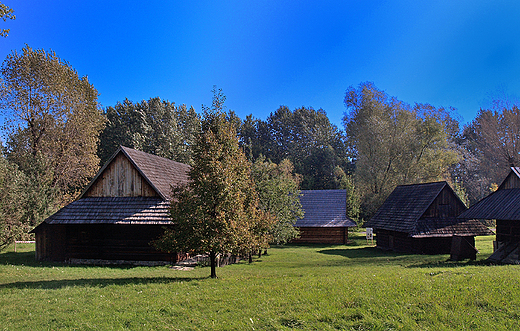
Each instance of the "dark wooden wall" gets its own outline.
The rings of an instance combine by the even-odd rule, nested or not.
[[[423,215],[422,217],[427,218],[439,218],[456,217],[466,210],[466,208],[453,192],[452,190],[445,186],[437,197],[432,203]]]
[[[158,195],[155,191],[141,175],[124,154],[119,153],[98,178],[84,195],[86,197],[153,197]]]
[[[417,238],[409,237],[408,233],[383,230],[379,229],[375,229],[376,246],[382,249],[403,252],[423,254],[448,254],[451,250],[451,245],[452,237]]]
[[[520,178],[512,171],[510,171],[510,172],[506,178],[500,186],[499,189],[507,189],[520,188]]]
[[[177,255],[158,251],[149,243],[164,234],[164,225],[128,225],[106,224],[68,224],[53,225],[47,224],[36,231],[38,245],[37,250],[38,254],[36,258],[40,260],[65,261],[72,259],[130,260],[135,261],[162,261],[175,262]]]
[[[496,220],[496,241],[501,242],[520,242],[520,224],[517,220],[511,221],[513,220]]]
[[[348,240],[348,227],[300,227],[300,238],[291,240],[293,241],[290,242],[294,243],[333,244],[346,244]]]

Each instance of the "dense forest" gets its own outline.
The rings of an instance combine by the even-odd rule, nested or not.
[[[342,128],[331,123],[325,110],[308,107],[293,109],[283,106],[273,110],[266,119],[255,118],[253,114],[241,118],[224,106],[225,96],[221,89],[213,88],[213,106],[224,110],[227,122],[231,123],[240,147],[250,163],[279,165],[284,164],[300,185],[300,189],[348,189],[349,216],[362,223],[372,215],[396,185],[442,180],[448,181],[465,203],[470,204],[484,197],[494,190],[512,166],[518,166],[520,142],[520,113],[518,105],[496,99],[490,109],[480,109],[476,117],[468,123],[462,123],[456,109],[436,107],[426,103],[408,104],[389,95],[369,81],[347,87],[343,96],[345,108]],[[97,101],[97,91],[86,77],[80,77],[73,67],[54,53],[31,49],[28,45],[20,52],[14,52],[2,63],[0,105],[6,119],[0,166],[0,211],[2,243],[20,237],[54,211],[75,199],[103,163],[107,161],[118,146],[122,145],[193,165],[195,142],[202,131],[201,122],[205,107],[200,110],[156,97],[136,102],[126,99],[102,110]]]

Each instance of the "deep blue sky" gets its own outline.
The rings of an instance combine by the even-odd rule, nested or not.
[[[10,36],[0,40],[0,59],[27,44],[33,48],[51,49],[89,79],[99,92],[99,101],[105,107],[128,98],[135,102],[157,96],[179,104],[193,105],[198,112],[202,104],[211,105],[212,85],[222,88],[227,98],[226,105],[242,118],[251,113],[258,118],[264,119],[282,104],[292,109],[302,106],[323,108],[333,122],[342,128],[341,119],[345,110],[343,102],[345,90],[350,86],[369,80],[392,96],[411,104],[418,102],[457,108],[465,121],[472,121],[480,107],[486,107],[488,98],[500,92],[515,96],[520,89],[520,1],[510,1],[275,1],[87,1],[1,0],[15,9],[16,21],[0,22],[0,28],[11,28]]]

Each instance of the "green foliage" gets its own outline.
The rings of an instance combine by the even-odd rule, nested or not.
[[[457,154],[449,144],[444,119],[444,110],[438,110],[429,105],[416,104],[413,108],[379,90],[372,83],[362,83],[358,88],[350,87],[346,91],[345,102],[348,112],[344,118],[344,122],[349,145],[354,152],[356,167],[355,175],[356,185],[359,189],[362,197],[362,215],[367,218],[372,215],[395,187],[402,184],[417,183],[442,179],[446,177],[448,168],[458,161]]]
[[[41,177],[45,182],[50,175],[50,187],[60,192],[59,196],[63,204],[72,200],[89,181],[98,169],[99,160],[96,155],[99,133],[104,125],[104,116],[97,106],[97,92],[86,77],[79,77],[77,72],[66,62],[62,60],[52,51],[34,50],[25,45],[21,53],[15,51],[8,55],[1,68],[3,83],[1,87],[1,107],[4,111],[7,119],[6,128],[8,136],[6,147],[8,159],[18,165],[20,169],[36,180]],[[35,169],[34,162],[44,163],[43,173],[30,173]]]
[[[14,14],[14,10],[6,5],[1,3],[0,4],[0,17],[4,22],[8,19],[14,20],[17,17]],[[10,29],[1,29],[0,32],[0,36],[5,37],[7,37],[10,31]]]
[[[104,164],[114,152],[121,145],[140,150],[145,152],[188,164],[192,164],[192,148],[196,136],[200,130],[200,117],[191,106],[188,110],[186,105],[177,106],[173,103],[156,98],[134,104],[126,98],[122,103],[118,102],[114,107],[109,107],[104,111],[107,118],[107,124],[100,137],[100,145],[98,155]]]
[[[303,212],[299,198],[300,194],[299,185],[301,178],[293,173],[293,165],[287,158],[277,165],[261,156],[252,164],[252,174],[255,184],[255,188],[259,196],[259,205],[263,210],[276,217],[277,221],[273,225],[269,231],[272,237],[272,242],[277,245],[284,244],[298,236],[299,232],[294,226],[297,219],[303,218]]]
[[[345,189],[347,197],[346,200],[347,205],[346,208],[347,216],[353,220],[358,221],[360,210],[360,201],[358,193],[355,187],[353,176],[349,175],[346,175],[342,168],[338,166],[334,170],[334,174],[335,180],[337,184],[338,189]]]
[[[205,110],[200,133],[194,147],[194,162],[189,173],[190,181],[188,186],[174,189],[171,208],[171,216],[176,228],[165,233],[164,237],[154,243],[158,248],[169,251],[209,253],[211,258],[211,276],[216,278],[215,267],[215,255],[219,253],[248,253],[255,249],[267,247],[270,240],[269,230],[275,219],[258,208],[258,198],[251,175],[250,164],[239,146],[235,127],[227,118],[226,114],[220,111],[222,103],[214,100],[212,110]]]
[[[2,156],[0,156],[0,251],[4,249],[15,240],[19,240],[29,231],[30,223],[26,218],[24,211],[24,207],[27,200],[27,193],[26,188],[27,184],[27,180],[23,172],[20,171],[16,165],[10,163]]]
[[[465,206],[469,208],[470,207],[469,198],[463,183],[459,182],[460,181],[455,181],[452,185],[454,191]]]
[[[338,166],[347,171],[350,164],[343,134],[335,125],[331,124],[324,110],[303,107],[292,111],[283,105],[275,112],[270,114],[266,121],[254,119],[250,114],[242,124],[240,132],[241,144],[250,155],[250,159],[255,159],[262,155],[276,163],[280,163],[284,159],[288,159],[294,164],[295,172],[302,175],[302,189],[336,189],[333,173],[335,167]]]

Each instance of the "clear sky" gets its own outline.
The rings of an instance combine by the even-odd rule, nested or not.
[[[500,92],[515,96],[520,90],[520,1],[466,1],[462,0],[434,1],[269,1],[124,1],[0,0],[15,10],[16,21],[0,22],[0,28],[11,28],[9,37],[0,39],[0,60],[13,50],[20,50],[27,44],[34,49],[54,50],[59,57],[69,62],[81,76],[87,75],[100,94],[98,99],[104,108],[127,98],[135,102],[157,96],[179,104],[193,105],[198,112],[202,104],[210,105],[213,84],[222,89],[227,98],[226,105],[242,118],[249,114],[264,119],[282,104],[294,109],[303,106],[324,109],[333,123],[342,128],[341,119],[345,110],[343,100],[346,88],[370,80],[379,88],[407,103],[429,103],[437,107],[455,107],[466,121],[472,121],[480,107],[486,107],[490,96]]]

